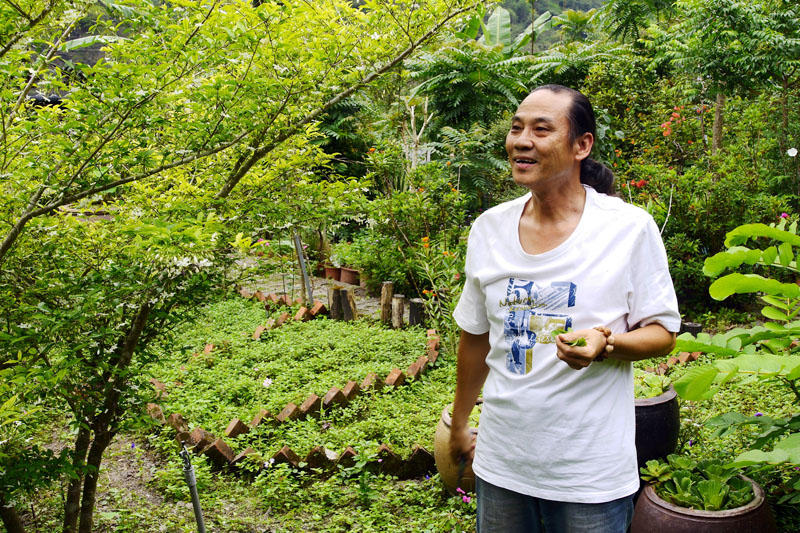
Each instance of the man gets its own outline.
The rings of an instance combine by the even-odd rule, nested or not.
[[[467,253],[465,289],[453,316],[462,329],[450,448],[455,459],[474,460],[478,501],[478,532],[509,532],[519,531],[624,533],[632,517],[632,496],[638,488],[631,361],[669,354],[681,322],[659,232],[649,214],[612,196],[614,177],[606,167],[589,159],[594,140],[595,121],[590,102],[580,92],[552,84],[534,90],[518,107],[505,143],[514,180],[530,191],[525,196],[492,208],[478,218],[471,229]],[[466,421],[482,387],[484,400],[478,443],[472,443]]]

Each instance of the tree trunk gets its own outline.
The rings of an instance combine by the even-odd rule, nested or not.
[[[96,499],[96,492],[97,486],[103,454],[110,442],[113,435],[108,429],[108,417],[104,416],[105,420],[102,420],[99,425],[104,427],[99,428],[89,451],[87,465],[89,467],[85,477],[80,513],[80,524],[78,533],[92,533],[93,515]]]
[[[80,472],[83,470],[90,441],[90,432],[89,428],[81,427],[76,438],[74,449],[72,455],[72,465],[78,473],[76,478],[70,480],[67,490],[65,504],[65,511],[62,530],[63,533],[75,533],[77,529],[79,514],[79,509],[81,494],[81,485],[83,480],[83,476]]]
[[[717,93],[712,133],[712,140],[711,155],[715,155],[721,148],[723,128],[723,123],[725,99],[725,95],[721,93]]]
[[[536,38],[534,26],[534,23],[536,19],[535,0],[531,0],[531,55],[535,55],[535,46]]]
[[[2,494],[0,494],[0,518],[8,533],[25,533],[24,528],[13,506],[6,502]]]
[[[115,363],[115,371],[113,377],[107,381],[104,391],[104,398],[102,406],[97,406],[99,414],[94,416],[91,428],[94,435],[93,441],[89,449],[87,461],[87,472],[84,478],[83,492],[80,511],[79,533],[91,533],[92,529],[93,516],[96,500],[96,491],[103,454],[115,433],[110,429],[124,411],[119,402],[122,392],[127,386],[124,370],[131,364],[134,353],[152,309],[148,303],[142,304],[121,345],[119,358]]]

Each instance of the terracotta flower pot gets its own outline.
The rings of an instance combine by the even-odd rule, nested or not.
[[[745,480],[753,484],[754,500],[741,507],[723,511],[705,511],[679,507],[660,498],[651,485],[646,486],[636,505],[630,532],[636,533],[777,533],[777,527],[761,487],[750,479],[740,476]]]
[[[635,439],[638,467],[643,468],[648,460],[658,459],[665,460],[668,455],[675,452],[678,441],[680,425],[679,409],[676,392],[671,385],[669,390],[656,397],[635,400],[636,435]]]
[[[454,405],[450,404],[444,408],[435,432],[434,441],[434,456],[436,467],[445,486],[451,494],[456,494],[456,489],[459,485],[458,474],[459,466],[458,461],[454,461],[449,452],[449,442],[451,431],[451,410]],[[460,484],[460,488],[466,492],[475,492],[475,476],[470,464],[464,470]],[[470,426],[470,431],[473,435],[477,435],[478,429]],[[479,398],[475,405],[481,404],[483,400]]]
[[[327,265],[324,268],[324,273],[325,279],[331,279],[336,281],[340,281],[341,270],[340,267],[336,267]]]
[[[345,267],[341,267],[341,272],[339,280],[340,282],[345,283],[352,285],[359,285],[359,271],[357,270]]]

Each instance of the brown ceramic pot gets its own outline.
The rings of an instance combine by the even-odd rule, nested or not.
[[[352,269],[345,267],[341,267],[341,271],[339,280],[340,282],[352,285],[359,285],[359,274],[358,270]]]
[[[325,265],[324,268],[324,275],[325,279],[331,279],[335,281],[340,281],[341,269],[337,267]]]
[[[453,460],[449,452],[449,442],[451,430],[451,417],[452,403],[444,408],[435,432],[434,441],[434,457],[437,470],[447,490],[452,494],[456,494],[456,489],[459,485],[458,474],[459,466],[458,461]],[[460,484],[461,489],[467,492],[475,492],[475,476],[470,464],[465,467]],[[469,430],[472,434],[477,435],[478,429],[470,426]],[[478,399],[475,405],[483,403],[483,399]]]
[[[722,511],[705,511],[679,507],[660,498],[651,485],[646,486],[637,502],[630,531],[635,533],[777,533],[777,528],[769,506],[766,501],[763,489],[749,478],[740,476],[753,485],[754,499],[746,505],[734,509]]]

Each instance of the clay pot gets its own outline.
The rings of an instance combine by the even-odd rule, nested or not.
[[[340,277],[338,281],[352,285],[359,285],[359,274],[358,270],[352,269],[345,267],[341,267]]]
[[[324,275],[325,279],[331,279],[335,281],[340,281],[341,271],[341,267],[328,266],[327,264],[324,268]]]
[[[636,505],[633,519],[630,530],[633,533],[777,533],[777,528],[769,506],[766,501],[763,489],[749,478],[741,477],[752,484],[755,498],[745,506],[723,511],[708,511],[688,509],[674,505],[660,498],[651,485],[646,486]]]
[[[680,425],[679,409],[676,392],[671,385],[669,390],[656,397],[635,400],[635,410],[637,463],[639,468],[643,468],[648,460],[658,459],[666,460],[667,455],[674,453],[677,447]]]
[[[459,485],[458,474],[459,466],[458,461],[453,460],[449,452],[449,442],[451,430],[451,412],[453,405],[449,404],[444,408],[435,432],[434,441],[434,456],[436,467],[445,486],[451,494],[456,494],[456,489]],[[460,484],[460,488],[466,492],[475,492],[475,476],[470,463],[464,469]],[[478,429],[470,426],[469,430],[472,434],[477,436]],[[475,405],[481,404],[483,400],[479,398]]]

